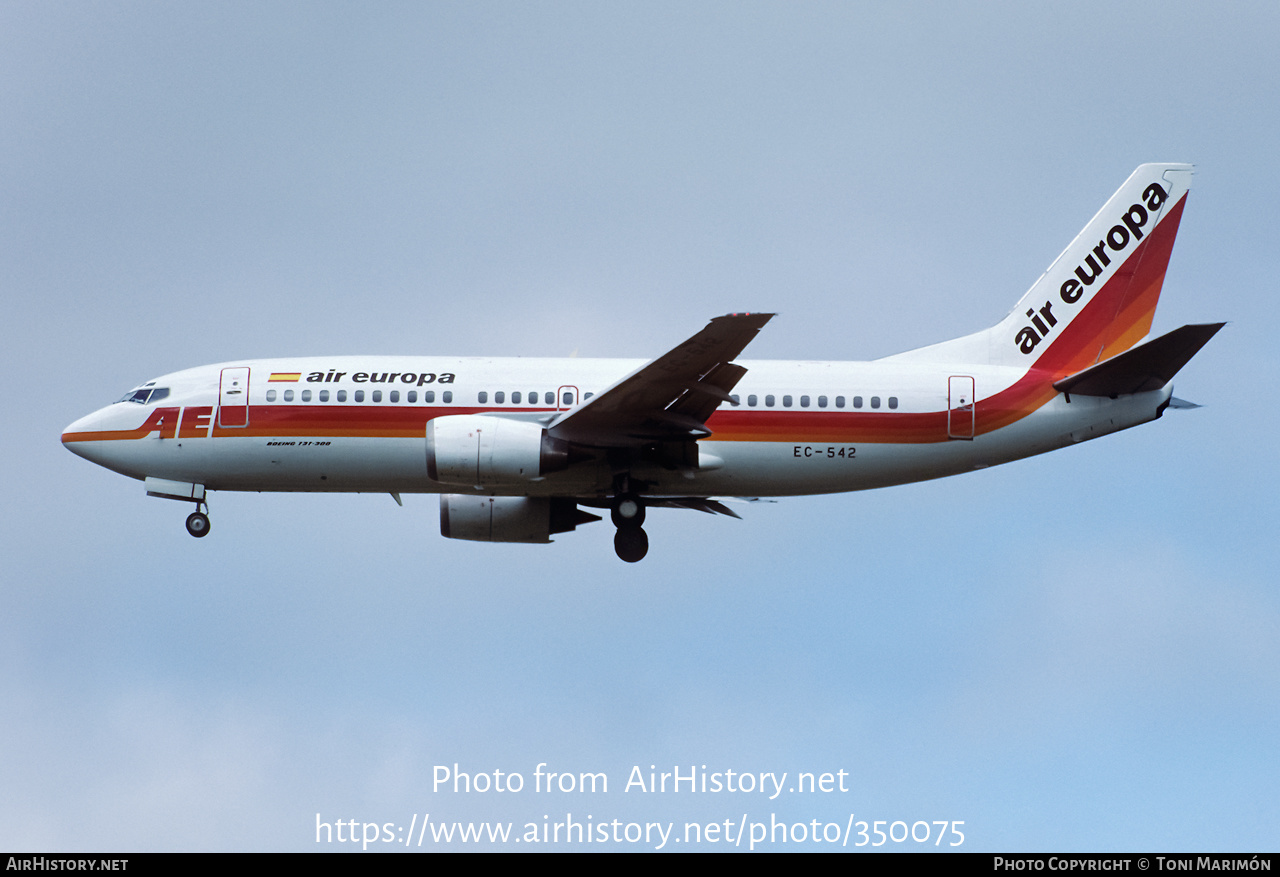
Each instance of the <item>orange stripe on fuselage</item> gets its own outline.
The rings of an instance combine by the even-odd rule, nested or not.
[[[140,428],[132,430],[117,430],[65,433],[61,434],[61,442],[66,443],[92,441],[108,441],[141,439],[156,431],[154,428]]]

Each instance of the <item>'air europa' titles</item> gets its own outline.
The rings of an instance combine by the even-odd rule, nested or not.
[[[1115,255],[1123,253],[1130,244],[1142,240],[1144,233],[1143,229],[1152,216],[1156,216],[1168,197],[1166,190],[1157,183],[1153,183],[1144,190],[1141,203],[1134,203],[1125,210],[1118,223],[1111,227],[1103,239],[1098,241],[1084,261],[1075,267],[1073,276],[1062,282],[1059,292],[1061,301],[1067,305],[1075,305],[1080,301],[1088,287],[1099,281]],[[1014,339],[1021,354],[1031,354],[1059,322],[1059,315],[1053,313],[1054,302],[1048,300],[1041,307],[1028,309],[1026,315],[1032,324],[1021,328]]]
[[[350,372],[350,380],[355,383],[399,383],[417,386],[433,383],[452,384],[456,378],[455,373],[412,373],[374,372]],[[323,383],[340,382],[347,373],[330,369],[326,372],[312,372],[307,375],[306,382],[315,383]]]

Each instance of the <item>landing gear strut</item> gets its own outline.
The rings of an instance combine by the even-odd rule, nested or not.
[[[194,537],[201,538],[207,535],[211,526],[209,518],[206,512],[201,510],[202,507],[207,510],[207,506],[202,503],[197,503],[197,510],[188,516],[186,520],[186,528],[190,535]]]
[[[641,499],[634,494],[623,493],[616,498],[611,507],[611,518],[617,529],[614,539],[615,551],[620,559],[629,563],[634,563],[644,558],[648,550],[648,537],[642,527],[645,516],[645,508]]]

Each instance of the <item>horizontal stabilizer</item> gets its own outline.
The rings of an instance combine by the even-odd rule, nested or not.
[[[1066,394],[1113,397],[1160,389],[1170,382],[1176,373],[1222,328],[1225,323],[1187,325],[1133,348],[1054,383],[1054,388]]]

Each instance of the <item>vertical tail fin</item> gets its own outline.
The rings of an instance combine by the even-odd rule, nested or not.
[[[1068,375],[1129,349],[1149,333],[1189,186],[1193,166],[1185,164],[1144,164],[1133,173],[999,324],[983,332],[898,356],[906,358],[1034,367],[1061,376]]]

